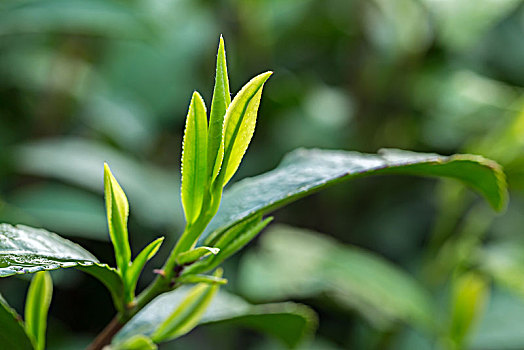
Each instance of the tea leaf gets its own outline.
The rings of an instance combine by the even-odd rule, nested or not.
[[[228,280],[220,277],[219,277],[207,275],[191,274],[192,275],[182,276],[176,279],[177,282],[184,284],[204,283],[211,284],[217,284],[222,285],[227,284]]]
[[[216,72],[215,83],[211,107],[210,116],[208,140],[208,173],[211,174],[211,182],[215,179],[220,170],[224,154],[224,144],[223,135],[224,119],[227,109],[231,102],[227,69],[225,47],[222,35],[220,38],[216,64]]]
[[[190,291],[170,316],[162,322],[151,336],[154,342],[158,342],[165,341],[177,338],[187,333],[197,326],[199,321],[213,297],[218,290],[220,284],[215,284],[201,283],[190,290]],[[223,272],[219,269],[215,274],[215,277],[220,278]]]
[[[263,234],[259,241],[260,251],[247,254],[241,264],[239,281],[242,292],[252,300],[279,300],[289,298],[309,298],[320,295],[329,297],[340,305],[358,312],[377,327],[385,329],[398,321],[407,322],[424,330],[433,330],[435,309],[430,294],[412,277],[381,257],[352,246],[343,245],[326,236],[301,229],[276,225]]]
[[[220,249],[210,247],[203,246],[181,253],[177,258],[177,262],[179,265],[183,265],[194,262],[198,260],[211,254],[215,255],[219,253]]]
[[[152,242],[143,249],[135,259],[131,265],[127,272],[126,280],[129,289],[126,296],[128,302],[132,301],[134,297],[135,288],[139,277],[147,261],[149,261],[158,251],[160,247],[164,240],[164,237],[161,237]]]
[[[257,114],[260,102],[263,86],[267,79],[271,76],[272,72],[265,72],[255,77],[248,82],[234,98],[229,106],[225,115],[223,134],[224,150],[224,156],[219,178],[222,185],[224,187],[237,170],[250,142],[253,135],[256,123]]]
[[[250,304],[239,297],[224,291],[220,290],[212,300],[199,322],[200,325],[208,324],[229,323],[258,330],[273,336],[281,340],[289,347],[296,347],[304,338],[313,334],[317,325],[317,319],[314,311],[304,305],[288,302],[282,303],[255,305]],[[165,293],[158,297],[132,319],[113,339],[113,344],[118,344],[137,334],[149,335],[162,323],[169,317],[171,310],[168,306],[180,304],[193,289],[185,286],[171,292]]]
[[[261,175],[238,182],[225,192],[218,212],[199,240],[208,243],[207,237],[215,230],[215,236],[250,216],[265,214],[294,201],[334,184],[357,177],[379,174],[404,174],[425,176],[454,178],[477,191],[497,210],[503,210],[507,199],[506,181],[500,166],[496,163],[480,156],[462,155],[444,156],[397,150],[381,150],[377,155],[354,152],[340,151],[298,149],[287,155],[276,169]]]
[[[131,252],[128,239],[127,222],[129,211],[129,207],[127,199],[124,192],[111,172],[108,165],[104,163],[104,183],[106,206],[108,226],[111,240],[113,244],[117,266],[122,275],[125,276],[131,257]]]
[[[6,277],[18,274],[34,273],[39,271],[73,267],[93,275],[109,289],[118,308],[121,302],[123,290],[121,277],[114,269],[105,264],[101,264],[92,254],[78,245],[51,232],[22,225],[12,226],[8,224],[0,224],[0,277]]]
[[[200,213],[203,202],[204,191],[208,180],[207,171],[207,117],[205,104],[198,92],[194,92],[190,104],[189,110],[186,119],[186,123],[183,143],[182,162],[182,177],[181,192],[182,202],[187,223],[190,224],[196,220]]]
[[[20,350],[32,350],[33,348],[31,341],[25,331],[23,323],[21,322],[21,318],[6,302],[0,294],[0,344],[7,349]]]
[[[45,271],[40,271],[34,275],[29,288],[25,308],[25,327],[27,333],[33,342],[35,350],[44,350],[45,348],[46,331],[47,323],[47,316],[52,296],[53,286],[50,274]]]

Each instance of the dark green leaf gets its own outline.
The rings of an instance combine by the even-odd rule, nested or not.
[[[182,160],[182,175],[181,194],[183,207],[187,223],[191,225],[198,217],[202,207],[205,188],[208,180],[207,171],[207,117],[205,104],[201,96],[195,91],[193,94],[187,116],[183,143]]]
[[[313,334],[317,325],[317,318],[315,312],[307,306],[290,302],[269,304],[255,305],[249,304],[241,298],[223,291],[220,291],[216,296],[201,320],[201,324],[227,323],[255,329],[273,336],[284,342],[288,347],[293,348],[297,347],[303,339]]]
[[[51,277],[49,273],[45,271],[40,271],[34,275],[29,288],[26,301],[25,310],[25,324],[26,332],[32,340],[35,350],[44,350],[45,346],[47,322],[47,316],[52,297],[53,286]]]
[[[227,69],[225,47],[222,35],[220,38],[216,64],[216,72],[215,83],[211,107],[208,138],[208,173],[211,175],[212,182],[217,176],[221,166],[224,154],[223,125],[226,111],[231,102]]]
[[[457,179],[476,190],[486,198],[495,209],[500,210],[505,206],[507,195],[505,177],[498,164],[482,157],[471,155],[456,155],[447,157],[434,154],[427,154],[396,150],[382,150],[376,155],[342,151],[314,150],[298,149],[287,155],[277,168],[267,173],[240,181],[225,192],[219,211],[206,230],[201,240],[215,230],[222,231],[238,222],[254,215],[264,214],[284,205],[334,184],[360,176],[379,174],[405,174],[425,176],[439,176]]]
[[[21,318],[6,302],[0,294],[0,344],[7,349],[18,350],[32,350],[33,348],[32,344],[25,331],[23,323],[21,322]]]
[[[98,260],[90,253],[78,245],[51,232],[20,225],[15,227],[7,224],[0,224],[0,277],[5,277],[17,274],[35,273],[39,271],[73,267],[91,274],[98,279],[109,289],[117,306],[122,297],[122,281],[116,270],[104,264],[100,264]]]

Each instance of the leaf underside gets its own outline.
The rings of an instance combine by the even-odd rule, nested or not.
[[[298,149],[288,154],[276,169],[255,177],[245,179],[237,183],[225,192],[218,212],[201,237],[201,242],[208,243],[206,239],[212,233],[212,239],[240,221],[257,214],[265,214],[282,206],[334,184],[357,177],[381,174],[401,174],[453,178],[461,181],[481,194],[496,210],[502,210],[505,206],[507,194],[505,177],[500,166],[496,163],[480,156],[467,155],[442,156],[435,154],[418,153],[393,149],[385,149],[376,154],[364,154],[356,152],[310,149]]]

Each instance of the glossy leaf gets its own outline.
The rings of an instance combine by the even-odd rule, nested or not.
[[[128,302],[132,301],[134,297],[135,288],[139,277],[147,261],[149,261],[158,251],[160,247],[164,240],[164,237],[161,237],[152,242],[143,249],[135,259],[127,271],[126,281],[129,287],[128,294],[126,297]]]
[[[224,146],[223,133],[224,119],[226,111],[230,104],[231,100],[227,70],[225,47],[223,39],[221,35],[217,54],[215,84],[211,106],[208,139],[208,174],[211,174],[211,182],[215,179],[220,170],[224,154]]]
[[[181,192],[182,202],[187,223],[190,224],[196,220],[200,213],[203,202],[204,191],[208,180],[207,169],[207,117],[205,104],[201,96],[195,91],[193,94],[187,116],[183,143],[182,162],[182,177]]]
[[[181,303],[177,304],[177,308],[159,325],[151,336],[154,342],[158,342],[170,340],[177,338],[191,331],[198,323],[204,312],[219,288],[219,284],[215,284],[201,283],[190,290]],[[214,276],[220,278],[222,275],[222,270],[218,269]]]
[[[403,321],[424,330],[433,330],[435,308],[430,295],[416,280],[381,257],[355,247],[340,244],[326,236],[305,230],[278,225],[274,225],[262,235],[259,241],[260,251],[248,253],[240,265],[239,285],[242,292],[252,300],[271,301],[292,298],[307,298],[324,295],[346,308],[357,310],[361,315],[380,328],[386,328],[398,321]]]
[[[129,205],[124,192],[111,172],[108,165],[104,163],[104,183],[105,195],[107,218],[110,236],[113,246],[115,254],[116,265],[124,277],[131,258],[131,252],[128,238],[127,221],[129,213]]]
[[[363,154],[358,152],[298,149],[287,155],[276,169],[261,175],[243,180],[237,183],[224,193],[220,209],[200,239],[204,242],[208,235],[215,230],[220,232],[251,216],[264,214],[282,206],[334,184],[360,176],[380,174],[403,174],[438,177],[447,177],[456,179],[480,193],[495,209],[500,210],[505,206],[507,194],[505,178],[500,166],[494,162],[479,156],[465,155],[444,156],[397,150],[382,150],[377,154]]]
[[[13,226],[6,224],[0,224],[0,277],[6,277],[18,274],[34,273],[39,271],[73,267],[91,274],[98,279],[108,288],[117,306],[123,292],[122,281],[116,270],[105,264],[101,264],[92,254],[78,245],[51,232],[22,225]]]
[[[250,304],[239,297],[224,291],[220,290],[213,299],[198,324],[231,323],[235,325],[252,328],[279,338],[286,344],[291,347],[298,345],[304,338],[310,336],[316,328],[317,320],[315,313],[311,309],[304,305],[289,302],[283,303],[255,305]],[[165,306],[179,305],[192,289],[188,287],[182,287],[171,292],[165,293],[158,297],[128,323],[113,339],[113,343],[117,344],[137,334],[149,335],[162,323],[166,320],[170,313],[170,309]]]
[[[220,173],[221,182],[224,187],[237,170],[250,142],[254,132],[258,110],[264,84],[273,72],[265,72],[255,77],[248,82],[234,98],[227,110],[225,117],[223,133],[224,145],[224,156]]]
[[[47,322],[47,316],[52,296],[53,286],[51,277],[49,273],[45,271],[40,271],[34,275],[29,288],[26,301],[25,310],[25,325],[26,331],[33,343],[35,350],[44,350],[45,346]]]
[[[51,232],[42,229],[38,229],[20,225],[16,226],[12,226],[8,224],[0,224],[0,277],[5,277],[17,274],[32,273],[44,270],[50,270],[67,267],[73,267],[82,264],[87,265],[91,265],[99,261],[90,253],[78,245]]]
[[[32,350],[33,348],[31,341],[25,331],[23,323],[21,322],[21,318],[6,302],[0,294],[0,344],[7,349],[18,350]]]
[[[177,257],[177,264],[182,265],[192,263],[198,260],[211,254],[216,255],[220,252],[219,248],[210,247],[202,246],[182,253]]]

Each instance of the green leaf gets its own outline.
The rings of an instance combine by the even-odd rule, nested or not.
[[[196,261],[211,254],[216,255],[219,253],[220,249],[218,248],[209,247],[203,246],[181,253],[177,258],[177,265],[185,265]]]
[[[121,303],[123,292],[122,280],[117,271],[105,264],[101,264],[92,254],[78,245],[51,232],[22,225],[12,226],[8,224],[0,224],[0,277],[6,277],[18,274],[34,273],[39,271],[73,267],[88,273],[100,280],[109,289],[118,308]]]
[[[34,273],[39,271],[78,266],[80,264],[91,265],[99,261],[90,253],[78,245],[51,232],[22,225],[12,226],[8,224],[0,224],[0,277],[5,277],[17,274]]]
[[[195,91],[193,94],[187,116],[183,143],[182,162],[182,177],[181,192],[182,202],[187,223],[191,224],[197,219],[201,211],[206,184],[208,180],[207,171],[207,117],[205,104],[201,96]]]
[[[255,128],[258,109],[264,84],[273,72],[265,72],[255,77],[245,84],[238,94],[234,98],[227,110],[225,116],[223,133],[224,147],[224,156],[220,173],[221,185],[225,186],[237,170],[252,138]]]
[[[26,331],[33,343],[36,350],[44,350],[45,346],[47,321],[47,316],[52,296],[53,286],[51,277],[49,273],[45,271],[40,271],[34,275],[29,288],[26,301],[25,310],[25,325]]]
[[[293,303],[283,303],[256,305],[250,304],[239,297],[224,291],[220,290],[213,299],[199,322],[200,325],[206,324],[229,323],[240,326],[256,329],[281,339],[284,343],[291,347],[298,345],[305,337],[312,335],[317,326],[317,319],[314,311],[304,305]],[[113,344],[118,344],[137,334],[149,335],[170,316],[171,310],[166,306],[179,305],[193,289],[185,286],[171,292],[165,293],[155,299],[133,318],[113,339]]]
[[[228,280],[220,277],[219,277],[207,275],[193,274],[185,276],[182,276],[176,279],[177,282],[183,284],[205,283],[210,284],[218,284],[222,285],[227,284]]]
[[[314,311],[310,308],[304,305],[290,302],[256,305],[251,305],[239,297],[223,291],[219,291],[204,315],[201,320],[201,324],[214,324],[223,323],[255,329],[281,340],[284,344],[290,348],[296,348],[306,338],[313,334],[317,326],[317,317]]]
[[[142,335],[137,335],[128,339],[121,343],[114,345],[109,346],[107,350],[154,350],[158,349],[157,345],[153,343],[153,342],[149,337]]]
[[[187,333],[197,326],[199,321],[213,297],[219,289],[219,284],[210,284],[207,282],[198,285],[190,290],[183,300],[171,314],[158,327],[151,336],[154,342],[158,342],[170,340],[177,338]],[[222,270],[218,269],[214,276],[218,278],[222,277]]]
[[[326,236],[305,230],[278,225],[274,225],[262,235],[259,241],[260,251],[246,254],[240,265],[239,280],[241,292],[252,300],[271,301],[292,298],[307,298],[324,295],[335,301],[341,306],[358,311],[361,315],[378,328],[386,329],[399,321],[406,322],[425,331],[433,329],[435,309],[430,295],[415,279],[381,257],[351,246],[340,244]]]
[[[449,331],[449,337],[458,349],[464,348],[468,348],[467,343],[467,339],[475,323],[479,320],[485,305],[488,293],[488,285],[487,280],[478,274],[472,272],[457,276],[453,282],[451,297],[451,321]]]
[[[251,216],[264,214],[334,184],[357,177],[379,174],[404,174],[426,176],[437,176],[454,178],[473,188],[486,198],[495,209],[500,210],[505,206],[507,194],[505,178],[500,166],[494,162],[479,156],[465,155],[444,156],[397,150],[382,150],[376,155],[355,152],[339,151],[298,149],[287,155],[276,169],[261,175],[238,182],[225,192],[218,212],[199,240],[207,242],[206,237],[214,231],[222,231]]]
[[[216,64],[216,72],[215,83],[211,107],[208,138],[208,173],[211,174],[211,182],[215,179],[219,173],[224,155],[224,144],[223,135],[224,119],[227,109],[231,102],[227,69],[225,47],[222,35],[220,38]]]
[[[129,288],[128,292],[127,290],[128,295],[126,295],[127,300],[125,301],[129,302],[133,300],[136,286],[139,277],[147,261],[149,261],[158,251],[160,247],[164,240],[164,237],[161,237],[152,242],[143,249],[135,259],[127,271],[126,282]]]
[[[125,276],[131,257],[131,252],[128,239],[127,222],[129,211],[129,207],[127,199],[124,192],[111,172],[106,162],[104,165],[104,183],[106,206],[108,224],[110,236],[114,249],[117,266],[122,275]]]
[[[21,318],[6,302],[0,294],[0,344],[7,349],[18,350],[32,350],[33,348],[31,341],[25,331],[23,323],[21,322]]]

